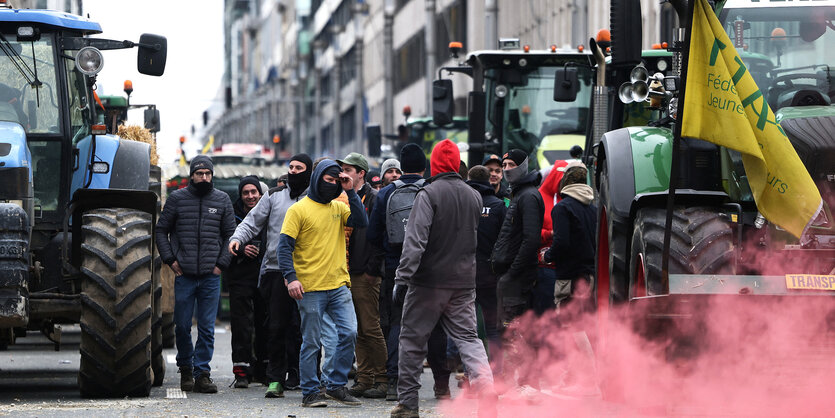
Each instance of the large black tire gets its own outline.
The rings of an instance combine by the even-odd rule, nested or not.
[[[706,274],[729,275],[735,274],[734,259],[733,229],[728,217],[720,210],[710,207],[675,207],[673,214],[669,255],[669,274]],[[669,285],[662,273],[663,244],[666,215],[665,208],[641,208],[636,215],[630,253],[630,298],[669,294]],[[696,315],[686,320],[677,320],[673,317],[650,320],[644,313],[634,313],[633,324],[635,332],[647,339],[666,342],[666,359],[673,362],[682,359],[690,361],[701,352],[703,333],[706,325],[704,316]],[[705,301],[700,299],[692,301],[690,309],[696,314],[702,310],[694,305]]]
[[[127,209],[99,209],[83,214],[82,251],[84,255],[81,269],[84,276],[81,292],[81,329],[79,385],[82,397],[143,397],[149,395],[152,382],[151,355],[152,303],[153,296],[151,242],[151,222],[149,214]]]
[[[162,307],[161,303],[163,291],[161,277],[161,268],[162,260],[155,248],[153,254],[154,259],[153,264],[153,298],[152,321],[152,354],[153,386],[162,386],[165,375],[165,360],[163,356],[162,311]],[[149,186],[149,190],[157,194],[157,204],[156,215],[159,216],[160,212],[160,203],[161,184],[160,180],[161,174],[159,167],[152,166],[150,171]]]
[[[674,209],[670,246],[669,269],[670,274],[734,274],[734,255],[733,230],[729,221],[722,211],[709,207],[678,207]],[[662,208],[643,208],[638,210],[635,220],[631,246],[629,291],[630,297],[637,297],[664,294],[669,293],[669,287],[662,274],[662,257],[664,233],[666,221],[666,210]]]

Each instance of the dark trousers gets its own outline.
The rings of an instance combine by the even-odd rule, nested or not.
[[[386,343],[380,326],[379,307],[379,291],[381,279],[377,277],[369,278],[362,274],[351,274],[351,291],[357,319],[357,337],[356,344],[357,382],[370,385],[377,382],[386,382],[387,377],[385,364],[387,356]]]
[[[449,377],[451,372],[446,361],[447,337],[440,323],[437,321],[428,339],[428,349],[426,357],[432,371],[435,384],[435,388],[441,389],[449,387]],[[404,299],[392,299],[389,333],[387,337],[387,343],[388,359],[386,364],[387,376],[391,378],[398,378],[399,351],[401,328],[401,322],[403,314]],[[393,284],[394,271],[387,270],[385,274],[391,273],[391,281]]]
[[[261,276],[260,291],[268,306],[268,317],[267,321],[268,337],[268,356],[267,381],[272,382],[278,382],[284,387],[286,382],[288,371],[295,380],[298,376],[299,352],[301,344],[300,323],[298,308],[296,303],[289,295],[282,275],[277,271],[267,271]]]
[[[556,282],[556,269],[545,267],[538,267],[536,284],[533,291],[532,298],[532,307],[535,313],[540,316],[547,311],[555,308],[554,298],[554,294]]]
[[[265,362],[267,358],[267,307],[253,280],[250,285],[237,285],[233,282],[229,287],[230,300],[232,359],[234,364],[243,363],[257,367],[257,363]]]
[[[497,307],[498,305],[495,287],[476,288],[476,304],[481,308],[486,337],[488,342],[488,353],[491,361],[497,355],[501,348],[501,335],[499,329]]]

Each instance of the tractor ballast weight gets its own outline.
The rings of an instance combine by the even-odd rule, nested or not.
[[[101,69],[102,50],[139,47],[137,66],[141,74],[161,75],[164,70],[167,47],[164,37],[144,34],[138,43],[87,37],[101,32],[100,26],[81,17],[53,11],[0,9],[0,41],[3,47],[0,56],[0,170],[0,348],[37,329],[60,347],[60,324],[81,324],[79,388],[84,397],[148,396],[152,384],[160,384],[165,374],[159,344],[160,319],[154,296],[158,287],[152,227],[159,209],[159,196],[151,191],[150,145],[105,134],[104,125],[97,125],[97,101],[93,91],[96,75]]]

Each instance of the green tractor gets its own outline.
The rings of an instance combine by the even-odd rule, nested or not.
[[[160,385],[163,379],[161,290],[159,257],[155,257],[153,225],[160,206],[160,171],[151,165],[150,144],[108,135],[98,116],[100,112],[93,87],[103,63],[102,50],[138,48],[137,67],[141,74],[160,76],[164,71],[167,52],[166,38],[144,33],[138,42],[112,40],[90,37],[102,32],[99,24],[74,15],[46,10],[16,10],[0,7],[0,201],[0,345],[8,346],[31,331],[41,331],[59,348],[62,324],[81,324],[79,388],[83,397],[148,396],[153,384]]]
[[[675,137],[681,77],[682,28],[669,53],[641,54],[637,28],[641,25],[640,2],[612,0],[612,56],[609,62],[597,51],[598,75],[593,120],[587,142],[586,163],[593,167],[593,184],[598,194],[599,215],[596,277],[597,311],[603,337],[616,311],[611,309],[621,304],[642,315],[637,321],[661,323],[643,328],[666,335],[681,323],[699,317],[697,300],[718,295],[742,295],[778,297],[831,296],[831,289],[824,286],[800,291],[786,280],[794,273],[832,277],[835,260],[835,226],[831,212],[835,204],[835,88],[832,72],[833,60],[835,1],[792,3],[734,0],[716,2],[715,12],[768,103],[823,197],[823,213],[810,224],[807,240],[802,242],[762,216],[755,202],[739,152],[691,137]],[[667,208],[673,160],[677,160],[674,206]],[[819,318],[823,329],[835,331],[832,312]],[[687,21],[685,1],[673,1],[681,22]],[[669,229],[669,250],[665,252],[665,227]],[[668,257],[668,269],[664,269],[664,257]],[[671,225],[666,223],[671,209]]]
[[[568,151],[572,146],[582,142],[589,118],[593,81],[593,56],[581,46],[576,49],[559,49],[554,45],[548,50],[533,50],[527,45],[521,47],[519,39],[500,39],[499,49],[470,52],[460,65],[440,69],[439,76],[445,72],[465,74],[473,78],[473,89],[468,96],[468,142],[458,148],[467,153],[468,167],[482,163],[485,153],[502,154],[510,149],[518,148],[533,156],[529,163],[532,170],[550,165],[563,154],[554,151]],[[433,123],[438,126],[445,126],[453,121],[454,107],[452,80],[440,78],[433,82]],[[450,51],[457,59],[458,48],[452,46]]]

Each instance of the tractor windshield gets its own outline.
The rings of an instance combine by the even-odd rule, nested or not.
[[[449,139],[456,143],[467,143],[468,133],[468,126],[466,120],[456,118],[451,124],[443,127],[438,127],[429,120],[421,120],[409,124],[409,142],[419,143],[428,155],[437,143],[445,139]],[[462,154],[461,159],[466,161],[466,156]]]
[[[808,7],[781,7],[728,8],[723,11],[721,16],[730,38],[734,41],[742,59],[774,110],[787,106],[808,105],[829,105],[834,94],[832,67],[835,63],[835,6],[822,6]]]
[[[485,90],[487,94],[487,131],[491,136],[498,137],[502,145],[502,152],[516,148],[520,149],[533,156],[541,150],[544,157],[541,162],[536,158],[530,158],[531,168],[552,164],[559,151],[566,151],[573,145],[583,142],[581,136],[585,134],[591,94],[591,68],[586,65],[577,65],[580,89],[574,102],[556,102],[553,98],[555,73],[557,66],[543,66],[532,68],[487,69],[485,79]]]
[[[0,119],[20,123],[29,134],[59,134],[61,127],[60,108],[58,104],[56,74],[54,39],[51,35],[43,34],[37,41],[16,41],[16,34],[3,32],[0,36],[0,92]]]

